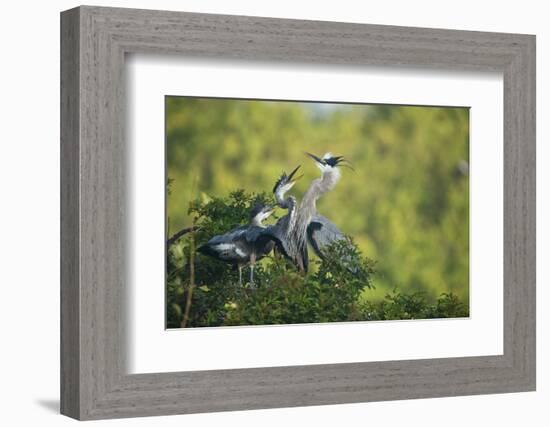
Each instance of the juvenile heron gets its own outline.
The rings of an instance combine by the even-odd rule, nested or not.
[[[278,206],[284,209],[290,209],[292,204],[292,200],[297,201],[292,195],[285,199],[285,195],[295,184],[303,175],[295,176],[296,173],[301,166],[302,165],[298,165],[288,176],[285,171],[283,173],[274,185],[273,190]]]
[[[302,254],[292,238],[292,231],[296,224],[296,214],[297,202],[295,196],[289,196],[285,198],[285,194],[289,191],[302,176],[295,176],[300,166],[297,166],[288,176],[284,171],[274,186],[273,190],[278,206],[289,211],[288,213],[279,219],[276,224],[268,227],[263,231],[261,239],[265,239],[274,241],[278,250],[288,259],[298,266],[302,263]]]
[[[270,206],[258,204],[250,211],[250,221],[248,225],[242,225],[222,235],[218,235],[213,237],[206,243],[196,250],[201,253],[212,257],[224,262],[237,266],[239,273],[239,285],[242,285],[242,268],[248,264],[250,265],[250,284],[254,286],[254,266],[256,261],[262,258],[266,255],[273,249],[274,245],[273,241],[259,238],[266,227],[262,222],[273,213],[274,208]]]

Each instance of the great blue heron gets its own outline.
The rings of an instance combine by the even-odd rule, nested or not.
[[[274,245],[273,241],[258,239],[266,228],[262,222],[269,217],[274,210],[274,208],[270,206],[258,204],[250,211],[250,224],[240,226],[222,235],[218,235],[213,237],[206,243],[199,247],[197,251],[203,254],[237,266],[239,273],[239,285],[242,285],[242,269],[245,265],[250,264],[250,284],[254,286],[254,266],[256,261],[262,258],[266,255],[273,249]]]
[[[307,228],[307,238],[309,243],[319,258],[324,259],[323,249],[336,241],[346,240],[346,236],[339,230],[337,226],[325,217],[317,213],[315,203],[313,203],[313,210],[311,220]],[[316,163],[323,174],[333,170],[336,174],[334,185],[339,180],[339,173],[334,169],[346,161],[342,156],[334,157],[328,152],[321,158],[309,153],[307,153]],[[344,166],[352,168],[348,164]]]
[[[328,152],[321,158],[309,153],[306,153],[316,161],[316,164],[321,171],[321,177],[313,180],[303,197],[296,211],[295,225],[291,229],[291,240],[296,247],[299,254],[297,266],[302,271],[307,272],[308,266],[308,253],[307,249],[308,229],[315,217],[318,223],[319,217],[316,210],[316,202],[321,196],[335,187],[341,176],[338,167],[345,159],[341,156],[333,156]],[[326,224],[331,223],[325,219]]]
[[[302,259],[303,255],[296,244],[292,231],[296,223],[296,214],[297,202],[294,196],[285,197],[285,195],[303,175],[295,176],[300,166],[298,166],[289,174],[283,173],[274,186],[273,190],[278,206],[288,210],[287,214],[280,218],[277,223],[264,229],[261,239],[270,240],[274,241],[278,250],[288,259],[298,266],[302,264]]]

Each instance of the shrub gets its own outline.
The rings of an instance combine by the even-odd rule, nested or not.
[[[464,303],[459,300],[457,296],[451,293],[445,293],[441,294],[435,303],[430,303],[422,292],[417,292],[410,294],[403,294],[395,290],[391,293],[386,295],[383,301],[373,303],[368,301],[362,304],[361,311],[364,315],[363,320],[393,320],[416,319],[447,318],[468,317],[469,313],[468,308]]]
[[[246,325],[337,322],[356,320],[380,320],[467,316],[467,308],[453,294],[444,294],[433,304],[429,304],[421,293],[405,295],[395,291],[380,302],[374,304],[363,299],[364,291],[374,287],[375,262],[361,254],[351,238],[334,243],[324,250],[324,259],[313,258],[308,275],[301,274],[283,256],[272,254],[256,264],[255,275],[256,287],[238,285],[238,272],[232,266],[195,252],[195,248],[215,235],[224,233],[237,226],[247,222],[251,206],[257,203],[274,203],[270,194],[252,194],[239,190],[224,198],[203,198],[190,203],[189,212],[194,219],[194,225],[186,230],[176,239],[169,239],[167,251],[167,284],[166,311],[168,328],[231,325]]]

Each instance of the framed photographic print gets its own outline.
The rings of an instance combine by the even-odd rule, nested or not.
[[[94,7],[84,6],[61,13],[62,221],[61,412],[78,420],[251,409],[535,390],[535,36]]]

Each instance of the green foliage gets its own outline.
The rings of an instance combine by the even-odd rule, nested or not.
[[[167,170],[172,181],[167,204],[171,232],[190,226],[197,212],[187,210],[190,203],[201,193],[203,202],[208,199],[205,195],[225,196],[238,187],[257,193],[269,191],[282,170],[290,171],[300,163],[305,177],[291,190],[299,199],[319,171],[303,151],[321,154],[328,151],[344,156],[352,162],[355,172],[342,168],[342,178],[335,189],[318,201],[318,211],[329,218],[347,235],[353,236],[354,242],[362,252],[377,260],[376,288],[364,291],[364,298],[380,301],[396,286],[405,293],[425,292],[427,300],[434,302],[441,293],[452,293],[463,301],[469,300],[469,113],[467,108],[384,105],[347,105],[289,102],[278,102],[167,97],[166,102]],[[225,212],[218,230],[227,231],[231,225],[247,220],[247,213],[239,220],[232,212]]]
[[[395,290],[391,293],[386,295],[384,300],[376,302],[366,302],[361,306],[361,310],[364,315],[364,320],[393,320],[416,319],[468,317],[469,315],[468,307],[455,295],[451,293],[445,293],[441,294],[435,303],[428,302],[424,293],[420,292],[416,292],[411,294],[403,294]]]
[[[274,204],[275,202],[271,194],[263,193],[246,193],[244,190],[240,189],[230,193],[228,198],[216,197],[210,198],[204,195],[199,199],[191,201],[189,205],[188,213],[195,218],[195,223],[200,225],[201,232],[198,234],[198,238],[206,237],[210,237],[216,234],[222,234],[235,227],[249,221],[250,208],[256,204]]]
[[[192,252],[192,248],[204,243],[214,235],[226,232],[236,226],[247,222],[251,206],[258,202],[269,203],[271,196],[264,193],[254,194],[238,190],[225,197],[202,198],[191,202],[188,208],[197,229],[184,235],[168,248],[167,271],[167,327],[174,328],[181,326],[189,291],[193,287],[187,327],[211,326],[307,323],[438,317],[453,317],[464,312],[464,306],[452,295],[444,295],[432,306],[420,294],[404,295],[395,293],[382,303],[372,303],[365,301],[364,294],[374,290],[375,262],[364,257],[351,239],[337,242],[325,249],[323,259],[313,258],[310,273],[306,275],[301,274],[281,256],[273,255],[265,258],[256,265],[255,272],[256,287],[238,285],[238,274],[231,266],[207,256]],[[194,283],[190,274],[191,258],[194,266]]]

